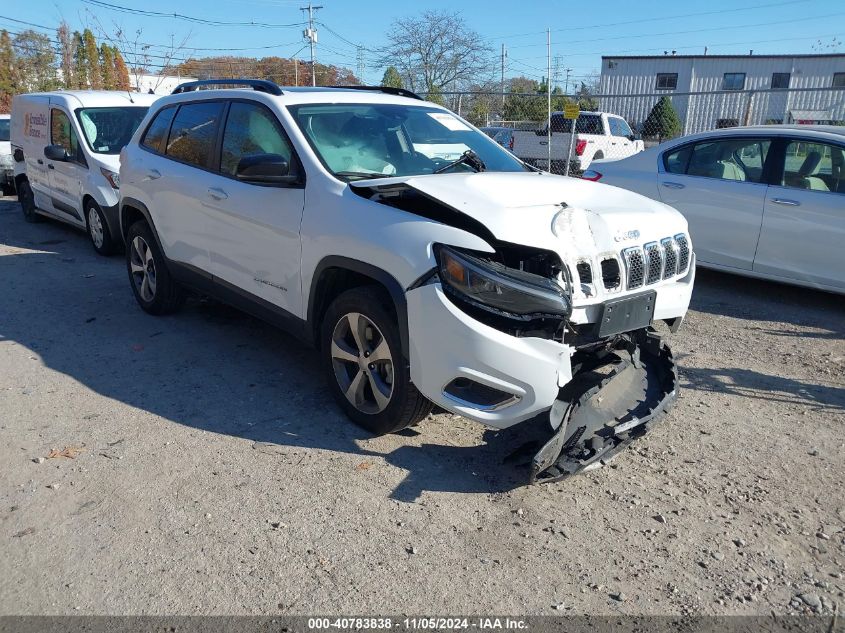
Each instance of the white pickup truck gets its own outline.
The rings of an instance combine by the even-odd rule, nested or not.
[[[612,160],[622,159],[642,151],[644,147],[642,140],[637,139],[627,122],[619,116],[603,112],[593,112],[581,111],[575,125],[576,137],[572,150],[570,173],[580,174],[595,160],[605,159]],[[549,149],[549,138],[545,121],[538,129],[531,131],[514,131],[513,151],[517,157],[529,164],[544,169],[548,167]],[[553,112],[551,116],[551,172],[564,174],[567,157],[570,149],[570,134],[572,127],[572,120],[564,118],[563,112]]]

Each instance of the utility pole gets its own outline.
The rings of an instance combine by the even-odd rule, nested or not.
[[[507,52],[506,45],[502,42],[501,51],[501,82],[502,104],[503,113],[504,115],[505,97],[505,72],[507,56]]]
[[[306,7],[300,7],[300,10],[304,11],[308,11],[308,28],[303,31],[303,35],[310,43],[311,70],[312,86],[316,86],[316,73],[315,50],[315,45],[317,42],[317,32],[314,28],[313,21],[313,12],[324,7],[321,6],[313,6],[309,0],[309,5]]]
[[[547,91],[547,109],[548,113],[547,126],[547,148],[548,154],[547,171],[551,173],[552,169],[551,162],[551,45],[550,28],[547,28],[547,75],[546,83]]]
[[[296,56],[294,56],[293,62],[294,60],[295,81],[295,86],[298,86],[298,60]]]
[[[357,66],[356,71],[357,77],[360,81],[364,82],[363,76],[365,71],[364,54],[364,49],[363,45],[357,45],[356,48],[356,58]]]
[[[569,94],[568,88],[569,84],[570,73],[571,73],[573,69],[571,68],[568,68],[564,69],[565,74],[566,72],[565,89],[564,94],[567,95]]]

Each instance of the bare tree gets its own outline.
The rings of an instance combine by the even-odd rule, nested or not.
[[[399,71],[407,87],[411,89],[437,93],[462,87],[471,83],[483,81],[491,75],[495,66],[492,62],[492,50],[477,33],[469,28],[461,16],[439,11],[425,11],[420,16],[397,19],[393,21],[387,37],[388,43],[382,50],[381,63],[385,66],[395,66]]]

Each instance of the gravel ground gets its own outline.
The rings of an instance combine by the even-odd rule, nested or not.
[[[372,438],[345,420],[324,389],[314,353],[280,331],[217,303],[191,301],[179,315],[156,319],[141,312],[131,295],[122,259],[96,256],[84,235],[52,222],[26,225],[13,198],[0,204],[0,614],[230,614],[315,613],[706,614],[831,613],[845,605],[845,463],[842,430],[845,419],[845,310],[841,297],[699,270],[692,311],[671,344],[683,368],[680,402],[662,424],[605,469],[547,486],[522,486],[525,471],[502,459],[520,445],[519,433],[493,433],[461,418],[443,413],[400,435]]]

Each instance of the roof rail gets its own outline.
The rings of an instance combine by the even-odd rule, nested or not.
[[[349,86],[332,86],[332,88],[345,89],[379,92],[396,96],[400,96],[420,100],[424,99],[412,91],[402,88],[382,86],[347,85]]]
[[[280,87],[272,81],[256,79],[208,79],[188,82],[180,84],[173,90],[171,94],[179,94],[194,91],[204,86],[214,86],[218,85],[231,86],[251,86],[253,90],[279,96],[283,93]]]

